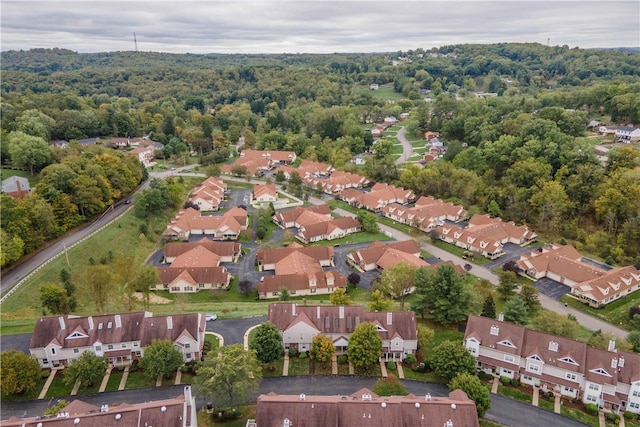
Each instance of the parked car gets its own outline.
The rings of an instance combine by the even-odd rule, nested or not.
[[[208,313],[204,315],[206,316],[205,317],[206,321],[215,321],[217,319],[217,315],[213,313]]]

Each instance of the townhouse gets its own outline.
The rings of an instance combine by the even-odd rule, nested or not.
[[[333,247],[324,246],[304,247],[296,243],[292,243],[288,247],[275,249],[267,249],[258,251],[256,255],[256,261],[259,271],[274,271],[274,275],[265,276],[258,284],[258,295],[260,299],[271,299],[280,297],[281,288],[286,288],[290,295],[298,296],[322,294],[330,294],[337,288],[346,289],[347,281],[337,270],[326,270],[322,267],[334,267],[334,252]]]
[[[268,158],[262,158],[238,157],[233,164],[226,164],[221,166],[221,174],[230,174],[234,173],[234,167],[245,167],[246,173],[252,176],[261,176],[264,172],[269,171],[272,167],[272,161]]]
[[[277,201],[277,193],[275,184],[255,184],[253,188],[251,195],[251,202],[264,203],[274,202]]]
[[[307,244],[323,240],[330,240],[339,239],[351,234],[361,231],[361,225],[357,219],[352,217],[343,217],[317,223],[310,223],[302,224],[296,237],[297,238],[304,243]]]
[[[151,312],[126,313],[81,317],[70,315],[54,317],[42,317],[36,321],[29,348],[31,354],[38,362],[42,368],[50,368],[67,364],[87,351],[98,356],[105,356],[112,365],[128,365],[133,360],[143,357],[145,348],[155,340],[171,340],[174,346],[182,352],[184,361],[200,360],[204,344],[205,318],[201,313],[195,313],[153,317]]]
[[[195,235],[209,236],[213,239],[218,240],[237,240],[241,231],[248,229],[248,215],[246,210],[238,207],[234,207],[220,216],[203,216],[200,211],[190,208],[178,211],[175,218],[171,220],[163,234],[164,240],[188,240],[190,236]]]
[[[427,267],[430,265],[420,258],[420,254],[421,250],[415,240],[408,240],[406,241],[387,243],[376,241],[372,242],[368,247],[349,253],[346,258],[348,263],[353,267],[361,271],[366,271],[383,270],[401,262],[417,267]]]
[[[382,208],[382,215],[401,223],[407,224],[426,232],[433,230],[437,225],[444,225],[444,221],[459,222],[467,218],[468,212],[461,206],[430,197],[423,196],[418,199],[413,207],[407,207],[397,203],[391,203]]]
[[[269,160],[271,165],[285,164],[289,164],[294,163],[297,157],[294,151],[289,151],[261,150],[243,150],[240,154],[241,158],[252,159],[265,159]]]
[[[312,161],[307,159],[308,160],[303,160],[301,164],[295,168],[290,166],[280,166],[274,171],[277,172],[282,171],[285,177],[289,179],[294,171],[298,173],[301,178],[316,177],[326,177],[331,175],[335,170],[332,165],[325,163]]]
[[[478,361],[478,368],[496,375],[511,378],[518,378],[522,382],[560,395],[582,400],[586,404],[592,403],[615,412],[624,411],[640,413],[640,354],[615,349],[615,341],[611,341],[607,350],[591,347],[583,342],[536,331],[499,320],[470,315],[468,321],[463,344]]]
[[[383,426],[406,427],[430,427],[434,426],[455,427],[478,427],[479,423],[475,403],[461,390],[454,390],[446,397],[433,397],[429,394],[418,396],[411,394],[404,396],[380,396],[366,388],[349,395],[319,396],[303,394],[295,395],[279,395],[273,392],[260,395],[257,400],[256,419],[248,422],[247,426],[256,427],[289,427],[311,425],[320,425],[324,427],[357,426],[366,427]]]
[[[528,254],[523,254],[517,262],[520,273],[535,279],[546,277],[570,287],[572,295],[593,307],[599,307],[626,296],[640,289],[640,270],[633,266],[620,267],[609,270],[583,260],[583,256],[571,245],[562,245],[550,244],[536,249]]]
[[[518,226],[512,221],[508,222],[504,222],[499,218],[492,218],[487,214],[483,215],[474,215],[470,220],[467,228],[462,228],[447,224],[439,225],[434,228],[434,232],[437,237],[446,242],[451,243],[470,251],[478,253],[490,259],[494,259],[504,254],[503,247],[504,243],[512,243],[520,245],[525,245],[537,240],[537,234],[530,230],[526,225]]]
[[[191,192],[188,198],[189,203],[198,207],[198,210],[203,211],[217,211],[227,192],[227,186],[221,178],[209,177],[194,188]]]
[[[239,242],[221,241],[214,241],[208,238],[204,237],[195,242],[170,242],[166,243],[163,249],[163,263],[168,264],[173,263],[177,256],[184,254],[199,246],[201,246],[220,257],[220,263],[237,262],[242,254],[242,246]]]
[[[615,131],[615,140],[618,142],[623,142],[628,143],[640,140],[640,128],[633,126],[620,126]]]
[[[346,353],[349,339],[354,330],[360,323],[367,322],[374,324],[382,340],[381,359],[402,361],[409,354],[414,354],[417,349],[417,324],[414,312],[368,312],[361,306],[301,305],[294,303],[271,303],[269,306],[268,321],[274,324],[281,333],[285,350],[292,347],[300,351],[310,351],[313,338],[319,334],[327,335],[331,338],[338,354]]]
[[[331,210],[327,204],[320,204],[307,207],[295,207],[289,210],[276,213],[273,218],[274,223],[281,228],[301,228],[302,226],[318,222],[324,222],[332,219]]]
[[[403,205],[410,203],[415,199],[415,194],[410,190],[406,190],[402,188],[382,183],[376,183],[369,192],[364,192],[353,189],[346,189],[340,193],[340,199],[357,208],[362,208],[376,212],[380,212],[383,208],[389,204],[395,203]]]

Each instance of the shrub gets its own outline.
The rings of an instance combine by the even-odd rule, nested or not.
[[[307,356],[307,352],[304,351],[300,353],[298,357],[301,359],[305,359]]]
[[[410,365],[413,366],[416,362],[417,361],[415,355],[411,354],[408,354],[405,359],[405,362]]]
[[[605,416],[607,420],[617,423],[619,422],[619,415],[614,413],[606,413]]]
[[[545,392],[544,391],[544,396],[547,398],[553,398],[554,396],[553,392],[549,391]]]
[[[418,366],[417,368],[418,372],[425,372],[426,368],[427,368],[425,363],[423,362],[421,362]]]
[[[387,368],[393,370],[397,369],[396,368],[396,363],[393,361],[389,361],[387,364]]]
[[[297,354],[297,349],[294,347],[289,347],[288,353],[290,357],[295,357]]]
[[[48,378],[50,374],[50,371],[46,370],[42,370],[40,376],[41,374],[41,378]]]
[[[511,380],[507,377],[505,376],[501,376],[500,378],[500,382],[505,386],[509,385]]]
[[[489,380],[489,381],[494,379],[494,378],[493,374],[491,374],[487,373],[486,375],[486,379]]]
[[[190,367],[185,365],[180,368],[182,373],[186,373],[189,372]]]
[[[623,413],[625,419],[632,420],[635,416],[635,414],[634,413],[629,411],[625,411],[624,414]]]
[[[347,355],[341,355],[337,357],[337,362],[340,364],[346,364],[348,360]]]
[[[518,379],[514,379],[516,378],[512,379],[511,380],[510,382],[512,386],[516,387],[520,384],[519,383]]]
[[[586,405],[586,412],[592,415],[596,415],[598,412],[598,406],[592,403],[590,403]]]
[[[482,370],[481,369],[478,373],[478,378],[482,380],[486,380],[487,376],[486,372]]]

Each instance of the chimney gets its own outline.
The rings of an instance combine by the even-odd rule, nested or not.
[[[343,306],[339,306],[339,318],[342,319],[345,317],[345,307]]]
[[[59,316],[59,320],[60,328],[63,330],[65,330],[66,326],[65,325],[64,317],[63,316]]]
[[[116,328],[120,328],[122,327],[121,316],[118,314],[117,314],[113,317],[115,317],[115,322]]]
[[[616,347],[616,341],[613,339],[612,338],[609,342],[608,349],[609,352],[617,352]]]
[[[292,311],[292,315],[294,316],[298,315],[296,313],[296,303],[292,303],[291,306]]]
[[[499,313],[499,315],[498,320],[502,322],[503,320],[504,322],[504,313],[500,312],[502,313]]]
[[[89,330],[93,330],[94,328],[94,324],[92,316],[89,316],[88,319]]]
[[[392,312],[387,312],[387,325],[392,325],[392,318],[393,316]]]
[[[167,316],[167,329],[169,330],[173,329],[173,327],[172,316]]]

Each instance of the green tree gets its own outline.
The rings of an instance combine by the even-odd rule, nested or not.
[[[633,348],[634,353],[635,352],[640,353],[640,331],[636,330],[630,332],[629,333],[626,338],[626,340],[630,343]]]
[[[372,149],[375,154],[375,159],[382,159],[391,154],[393,147],[393,142],[387,139],[380,139],[372,144]]]
[[[354,367],[361,371],[366,371],[377,362],[381,354],[382,346],[382,340],[374,324],[367,322],[357,325],[349,340],[349,344],[347,349],[348,353],[348,357]]]
[[[41,369],[36,359],[20,351],[14,350],[9,350],[4,352],[0,353],[0,375],[2,379],[0,382],[0,389],[3,395],[10,395],[28,392],[34,389],[40,376]]]
[[[18,236],[10,234],[3,229],[0,229],[0,268],[9,265],[18,260],[22,256],[24,248],[24,241]]]
[[[335,347],[332,338],[326,335],[318,334],[313,338],[312,343],[312,347],[309,356],[312,360],[321,363],[325,363],[330,361],[335,353]]]
[[[82,386],[90,387],[102,380],[106,372],[107,366],[107,361],[105,357],[100,357],[88,351],[84,351],[81,356],[76,359],[71,361],[64,372],[64,383],[70,386],[74,384],[79,380]]]
[[[254,350],[245,351],[240,343],[227,346],[223,346],[216,352],[210,352],[205,359],[203,365],[197,372],[195,383],[197,393],[207,401],[214,401],[220,407],[227,407],[245,404],[252,395],[257,392],[262,378],[262,370]]]
[[[41,138],[45,141],[49,141],[51,138],[51,134],[56,124],[55,119],[35,109],[33,109],[24,111],[22,115],[16,119],[15,124],[16,130],[32,136]]]
[[[105,313],[110,300],[113,296],[113,275],[110,271],[109,267],[105,265],[92,265],[85,268],[84,276],[91,298],[95,304],[97,312],[101,314]]]
[[[490,318],[495,319],[496,317],[496,307],[495,302],[492,295],[488,295],[485,300],[483,304],[481,315],[481,316]]]
[[[375,289],[371,294],[371,299],[368,303],[368,307],[370,311],[386,312],[390,310],[393,304],[393,300],[386,297],[379,289]]]
[[[379,226],[377,222],[377,217],[372,213],[364,210],[360,210],[357,215],[357,218],[360,223],[362,231],[368,233],[379,233]]]
[[[460,343],[451,341],[444,341],[434,349],[429,361],[431,367],[437,375],[444,377],[450,380],[460,374],[465,373],[473,375],[476,371],[476,360]]]
[[[282,338],[278,329],[273,323],[265,322],[255,329],[255,330],[250,336],[249,349],[256,351],[256,356],[261,363],[269,364],[277,360],[281,357],[283,351]]]
[[[45,140],[36,136],[31,136],[21,132],[11,132],[8,136],[9,150],[13,165],[17,167],[24,168],[30,171],[31,175],[39,171],[51,162],[51,149]]]
[[[472,293],[460,274],[451,265],[441,265],[434,271],[422,267],[417,270],[415,278],[416,296],[416,301],[413,306],[415,311],[419,312],[425,317],[444,325],[463,321],[470,312],[473,299]]]
[[[576,321],[555,312],[545,311],[534,318],[531,323],[532,328],[542,332],[574,339],[577,338],[579,331],[579,325]]]
[[[404,310],[405,298],[413,291],[415,278],[417,269],[413,266],[404,262],[400,262],[390,267],[385,269],[380,275],[375,288],[400,301],[400,310]]]
[[[417,329],[418,339],[418,347],[424,351],[428,348],[429,343],[435,334],[434,330],[424,325],[419,324]]]
[[[451,391],[459,389],[465,392],[469,398],[475,402],[478,415],[481,419],[491,407],[491,402],[489,390],[484,385],[479,378],[467,372],[463,372],[453,378],[449,384],[449,388]]]
[[[541,305],[539,299],[539,292],[537,288],[531,283],[524,283],[520,289],[519,295],[525,303],[529,316],[534,316],[538,311]]]
[[[517,296],[506,302],[504,308],[504,320],[518,325],[526,325],[528,322],[528,317],[529,315],[527,306],[524,300],[519,296]]]
[[[284,286],[280,286],[279,289],[279,297],[280,301],[288,301],[290,297],[290,294],[289,289]]]
[[[136,278],[134,282],[135,290],[142,293],[145,309],[149,309],[151,287],[159,283],[160,282],[158,270],[152,265],[144,264],[138,268],[138,272]]]
[[[346,292],[345,288],[335,288],[333,292],[331,293],[330,298],[330,303],[334,305],[352,305],[353,301]]]
[[[151,344],[144,349],[144,353],[140,363],[144,370],[145,376],[152,378],[156,378],[160,375],[167,377],[176,371],[183,363],[183,353],[176,349],[171,340],[153,340]]]
[[[498,293],[502,296],[503,301],[507,301],[513,297],[518,286],[516,275],[513,271],[503,271],[498,272],[499,280],[499,284],[497,288]]]
[[[408,395],[404,386],[396,377],[396,376],[390,373],[386,378],[382,378],[378,380],[375,384],[372,391],[380,396],[403,396]]]
[[[43,284],[40,288],[40,301],[42,306],[54,315],[70,313],[70,301],[68,296],[66,290],[54,284]]]

